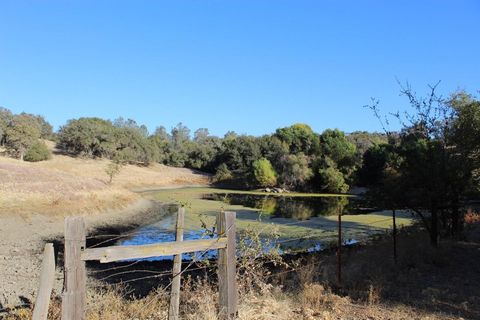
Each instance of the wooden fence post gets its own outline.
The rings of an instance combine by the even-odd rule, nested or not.
[[[170,300],[170,303],[168,317],[169,320],[175,320],[179,319],[180,288],[181,286],[181,277],[180,275],[182,263],[182,254],[174,255],[173,273],[172,271],[173,276]],[[176,237],[175,241],[179,242],[183,241],[184,221],[185,211],[184,207],[178,209],[177,217],[176,230]]]
[[[338,238],[337,257],[337,279],[338,285],[341,285],[342,276],[341,275],[342,268],[341,264],[342,262],[341,258],[342,240],[342,226],[341,213],[339,213],[338,216]]]
[[[62,301],[62,320],[84,320],[85,316],[86,272],[85,263],[81,258],[82,251],[86,245],[85,224],[82,217],[67,217],[65,220],[65,226],[64,275],[64,291]]]
[[[227,236],[227,248],[218,250],[218,270],[219,292],[219,319],[232,319],[236,317],[237,311],[238,290],[236,280],[236,231],[235,224],[236,212],[222,212],[218,217],[217,223],[218,233],[218,237]]]
[[[55,261],[53,243],[46,243],[45,246],[43,255],[39,286],[32,316],[32,320],[46,320],[47,318],[50,299],[53,286],[54,279],[55,273]]]

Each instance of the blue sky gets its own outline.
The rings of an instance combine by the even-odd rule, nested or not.
[[[317,131],[335,127],[346,131],[361,130],[381,130],[376,120],[364,106],[372,96],[379,98],[385,112],[405,109],[407,100],[399,96],[399,87],[395,80],[409,81],[419,93],[425,92],[427,85],[441,80],[440,93],[447,94],[458,89],[465,89],[473,93],[480,89],[480,1],[319,1],[296,0],[214,1],[94,1],[48,0],[42,1],[0,0],[0,105],[17,112],[42,113],[56,128],[72,118],[91,116],[113,119],[119,116],[132,118],[154,130],[156,126],[163,125],[169,129],[180,121],[192,129],[207,127],[213,134],[222,135],[229,130],[256,135],[273,132],[276,128],[298,122],[308,123]]]

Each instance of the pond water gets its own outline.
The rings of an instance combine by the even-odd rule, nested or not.
[[[141,227],[134,231],[128,233],[129,235],[116,242],[116,245],[121,245],[125,246],[130,245],[141,245],[175,241],[175,233],[174,229],[176,222],[176,213],[179,207],[177,204],[166,204],[159,209],[159,221],[149,225]],[[215,235],[209,234],[207,229],[200,228],[197,230],[184,230],[184,240],[193,240],[216,237]],[[200,259],[205,257],[193,254],[183,254],[183,260],[190,260],[193,258]],[[143,259],[151,261],[172,260],[174,256],[165,256],[155,258]],[[213,250],[205,255],[206,258],[211,258],[215,256]]]
[[[391,215],[387,212],[375,212],[367,207],[361,198],[340,196],[323,196],[276,194],[241,193],[210,188],[187,188],[178,190],[167,190],[151,193],[152,197],[165,203],[157,222],[138,229],[130,236],[118,241],[117,245],[139,245],[175,241],[174,231],[176,222],[176,214],[179,204],[186,206],[184,240],[191,240],[214,237],[210,229],[214,224],[215,216],[222,210],[238,212],[236,222],[238,235],[256,229],[265,238],[265,250],[269,250],[274,246],[282,253],[296,251],[320,251],[337,241],[337,214],[342,211],[342,225],[343,245],[350,245],[367,239],[373,234],[383,232],[391,227]],[[188,254],[183,255],[184,260],[208,258],[214,258],[217,252],[213,250],[201,256]],[[398,214],[398,225],[411,223],[411,216],[404,214]],[[148,260],[159,260],[172,259],[172,257],[162,257]],[[269,229],[276,229],[267,235]]]

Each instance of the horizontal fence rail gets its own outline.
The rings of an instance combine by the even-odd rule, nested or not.
[[[169,242],[156,244],[146,245],[114,246],[99,248],[86,249],[82,252],[81,259],[85,261],[92,260],[97,260],[102,263],[106,263],[134,259],[143,259],[163,256],[178,255],[185,253],[189,253],[207,250],[222,249],[227,247],[227,238],[220,238],[216,239],[194,240],[175,242]]]

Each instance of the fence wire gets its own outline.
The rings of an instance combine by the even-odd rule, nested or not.
[[[208,248],[204,250],[197,255],[198,259],[193,259],[178,274],[172,274],[172,270],[162,271],[158,271],[143,269],[123,270],[135,266],[143,260],[137,260],[124,266],[115,266],[110,268],[99,270],[89,271],[89,274],[106,274],[107,275],[96,280],[102,282],[120,276],[131,274],[141,273],[150,275],[141,276],[125,280],[121,280],[115,283],[104,283],[96,284],[90,287],[94,288],[105,287],[111,287],[128,284],[134,282],[167,277],[171,277],[170,281],[162,290],[168,290],[171,286],[175,278],[181,276],[185,273],[199,270],[215,268],[216,264],[193,267],[192,266],[202,260],[207,253],[211,250],[215,243]],[[104,244],[120,239],[142,234],[142,235],[149,234],[153,235],[158,234],[159,230],[139,230],[119,235],[118,234],[96,235],[88,237],[87,239],[99,239],[107,237],[111,238],[98,242],[88,248],[98,247]],[[349,221],[342,221],[342,235],[346,235],[344,229],[363,232],[370,230],[388,229],[392,226],[388,226],[376,227],[377,224],[392,220],[392,217],[373,221],[357,226],[351,226]],[[303,236],[279,240],[272,242],[276,245],[280,245],[284,243],[313,239],[323,242],[327,240],[334,240],[338,238],[338,234],[331,234],[323,236],[316,234],[308,234]],[[282,227],[300,225],[311,223],[311,220],[302,220],[291,222],[277,224]],[[272,277],[281,274],[293,272],[311,266],[307,266],[297,267],[270,274],[268,277]],[[271,223],[266,223],[258,234],[262,234],[268,228],[277,223],[273,222]],[[333,219],[329,224],[331,231],[326,232],[334,232],[337,224]],[[157,297],[156,295],[150,298],[153,299],[144,306],[146,307],[154,301]],[[121,271],[111,274],[106,273],[119,270]],[[200,231],[202,230],[187,229],[190,231]],[[218,236],[217,241],[218,241],[222,235]],[[316,264],[322,263],[318,261]],[[228,229],[224,234],[229,231]]]

